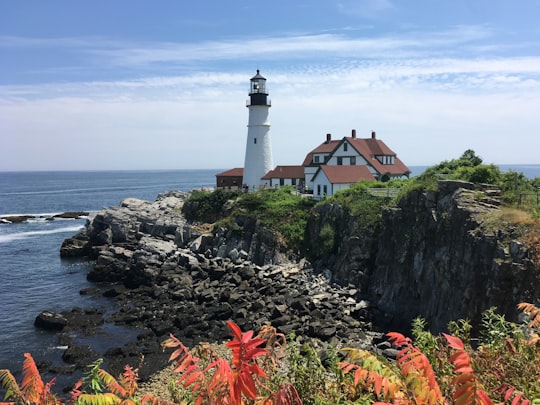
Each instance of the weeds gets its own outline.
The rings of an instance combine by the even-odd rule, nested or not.
[[[224,346],[230,350],[230,356],[219,356],[211,345],[202,345],[192,351],[172,336],[163,343],[164,347],[174,349],[171,359],[179,376],[173,390],[180,385],[190,391],[190,395],[177,396],[181,404],[193,403],[203,405],[294,405],[303,404],[310,405],[390,403],[403,405],[414,404],[442,404],[453,403],[465,405],[502,403],[516,405],[540,404],[540,309],[531,303],[523,303],[518,305],[527,317],[526,323],[519,325],[508,322],[491,309],[484,314],[483,328],[477,349],[473,350],[469,344],[470,324],[466,321],[453,322],[450,328],[456,336],[447,334],[437,337],[425,331],[425,322],[417,319],[413,325],[413,334],[418,343],[398,333],[388,333],[388,338],[399,351],[394,362],[369,351],[350,348],[340,350],[341,358],[335,350],[327,362],[323,363],[313,348],[308,345],[286,344],[286,338],[270,326],[265,326],[256,337],[253,331],[243,332],[232,320],[227,323],[232,339]],[[101,369],[101,361],[91,365],[85,376],[73,389],[71,399],[67,401],[58,398],[50,391],[54,381],[44,384],[32,357],[26,353],[23,369],[23,376],[20,386],[8,370],[0,370],[0,384],[6,391],[5,401],[10,404],[64,405],[141,404],[161,405],[172,404],[149,393],[137,394],[138,371],[128,366],[118,379]]]

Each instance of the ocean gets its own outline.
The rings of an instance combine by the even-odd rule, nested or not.
[[[55,334],[34,328],[34,319],[43,309],[57,312],[75,307],[95,307],[107,309],[114,305],[109,299],[81,295],[78,291],[93,286],[86,279],[86,274],[92,263],[82,260],[60,259],[59,250],[63,240],[75,234],[85,223],[84,219],[45,220],[51,214],[72,211],[87,211],[94,212],[106,207],[117,205],[125,198],[134,197],[153,201],[159,193],[171,190],[187,190],[214,187],[216,174],[223,170],[129,171],[48,172],[0,172],[0,216],[26,214],[44,217],[21,224],[0,224],[0,277],[2,285],[0,295],[0,369],[20,370],[24,352],[30,352],[37,361],[57,359],[65,349],[58,346]],[[503,165],[500,169],[522,172],[530,178],[540,177],[540,164],[532,165]],[[119,339],[123,331],[109,328],[103,339]],[[410,167],[414,175],[420,174],[427,166]]]
[[[65,348],[58,346],[55,334],[34,328],[35,317],[43,310],[58,312],[76,307],[93,307],[106,309],[114,304],[106,298],[97,299],[79,294],[79,290],[93,286],[86,279],[86,274],[92,263],[82,260],[60,259],[59,250],[63,240],[73,235],[85,225],[85,219],[45,220],[53,214],[74,211],[85,211],[94,212],[106,207],[118,205],[123,198],[132,197],[153,201],[159,193],[171,190],[189,191],[196,188],[215,187],[215,175],[223,170],[176,170],[172,171],[118,171],[72,172],[0,172],[0,216],[30,214],[41,218],[18,224],[0,224],[0,331],[0,369],[20,370],[26,352],[30,352],[36,361],[57,361]],[[107,338],[117,338],[122,331],[109,330]]]

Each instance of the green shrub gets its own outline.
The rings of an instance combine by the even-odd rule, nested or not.
[[[335,233],[330,224],[326,224],[321,228],[319,236],[321,241],[322,253],[328,255],[334,252],[335,240]]]
[[[182,208],[182,212],[188,220],[212,223],[219,219],[222,213],[223,208],[226,202],[237,197],[241,193],[238,191],[231,191],[220,189],[213,191],[209,191],[197,190],[193,191],[189,199],[186,200]]]

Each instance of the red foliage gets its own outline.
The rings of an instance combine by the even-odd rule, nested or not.
[[[261,380],[267,378],[266,374],[257,361],[259,357],[268,355],[269,351],[261,346],[265,344],[266,340],[262,338],[253,337],[254,331],[243,332],[233,321],[228,321],[227,326],[232,336],[232,340],[225,345],[232,351],[232,360],[230,365],[225,359],[217,358],[202,370],[199,363],[199,359],[191,354],[186,346],[173,336],[162,343],[163,347],[176,348],[170,357],[171,361],[176,360],[175,372],[182,373],[178,381],[186,388],[190,387],[196,398],[196,404],[208,403],[219,404],[242,404],[243,397],[253,400],[258,399],[259,391],[263,386]],[[278,400],[288,398],[291,390],[284,387],[282,392],[277,394],[275,403],[285,403]]]
[[[399,333],[392,332],[387,334],[395,346],[401,348],[397,355],[397,361],[401,371],[404,376],[408,386],[411,389],[416,403],[421,404],[437,404],[443,402],[443,397],[438,384],[432,367],[427,357],[416,347],[412,344],[412,340]]]
[[[458,338],[447,334],[443,334],[451,348],[456,350],[449,359],[454,366],[454,372],[458,374],[453,378],[453,383],[455,387],[453,398],[456,404],[470,404],[493,405],[493,403],[478,381],[473,369],[471,359],[469,355],[465,350],[463,342]]]

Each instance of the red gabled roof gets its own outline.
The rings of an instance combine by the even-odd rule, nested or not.
[[[402,175],[410,173],[409,169],[383,141],[375,138],[357,138],[347,137],[343,139],[348,141],[357,152],[363,156],[370,165],[374,167],[377,172],[383,175],[386,174]],[[380,155],[394,156],[394,164],[383,164],[375,157]]]
[[[331,141],[326,141],[318,146],[306,155],[306,156],[302,165],[305,166],[311,165],[313,161],[313,155],[317,153],[326,153],[330,154],[336,147],[341,141],[342,140],[329,140]]]
[[[326,176],[331,183],[336,184],[343,184],[354,183],[358,182],[362,180],[375,180],[374,176],[370,172],[367,166],[361,165],[346,166],[322,165],[319,170],[315,175],[314,178],[319,174],[319,171],[323,171]]]
[[[216,177],[220,176],[218,177],[243,177],[244,168],[234,168],[232,169],[231,169],[215,175]]]
[[[296,165],[289,165],[281,166],[277,165],[275,169],[271,170],[261,178],[263,179],[282,178],[287,178],[294,179],[292,178],[300,179],[304,178],[304,167]]]

